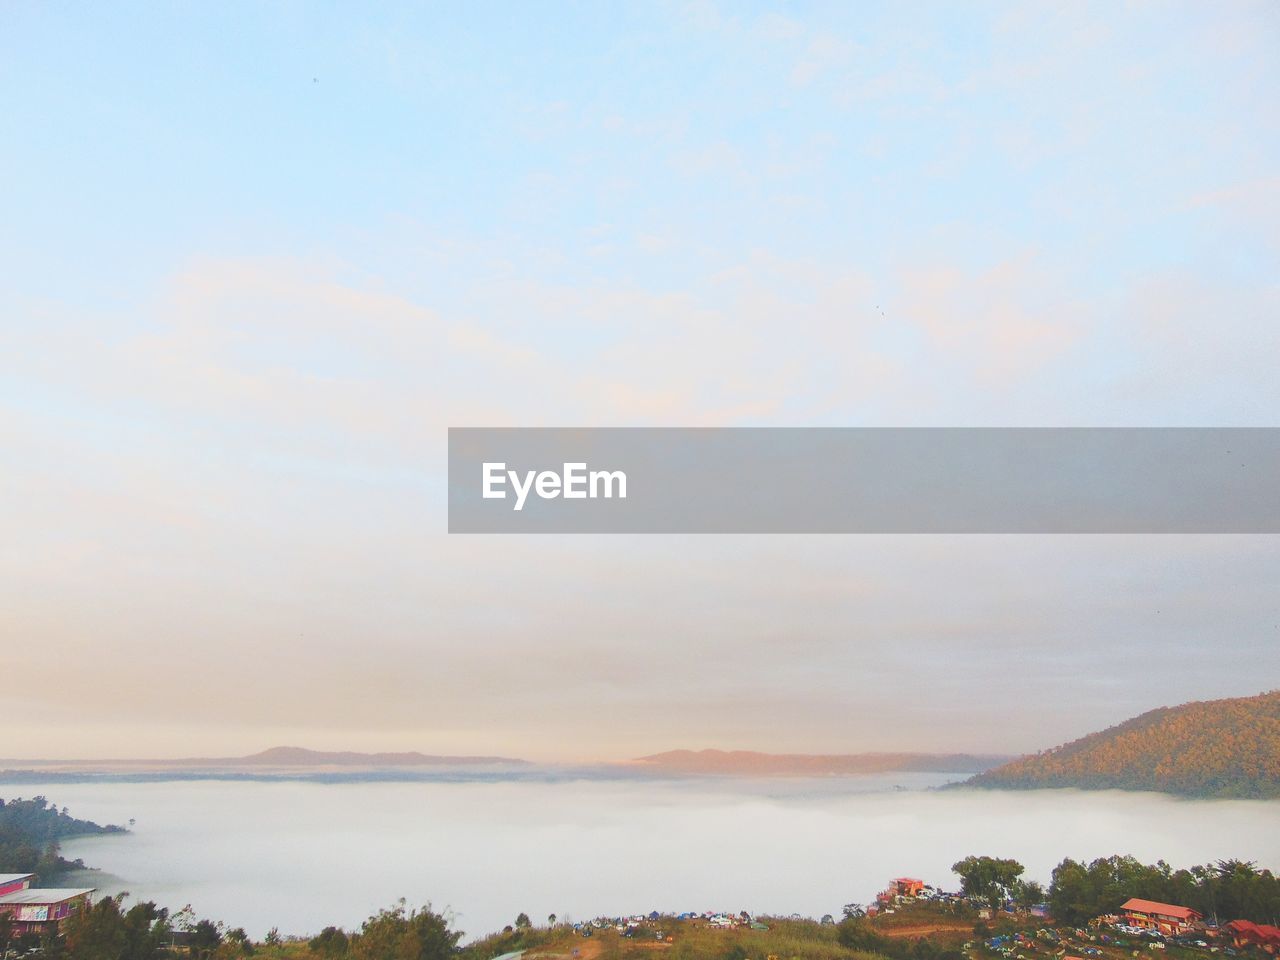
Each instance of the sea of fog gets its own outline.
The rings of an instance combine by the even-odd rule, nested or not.
[[[949,865],[970,853],[1015,857],[1027,866],[1027,876],[1047,882],[1052,868],[1062,857],[1091,858],[1121,852],[1183,866],[1231,856],[1280,867],[1280,802],[1182,800],[1151,794],[1064,791],[998,792],[932,789],[948,776],[897,774],[886,776],[813,779],[583,780],[375,783],[246,782],[68,783],[8,787],[8,794],[44,795],[78,815],[102,822],[137,821],[132,833],[67,841],[63,853],[101,869],[90,881],[105,893],[123,891],[176,908],[190,902],[198,912],[261,935],[273,926],[288,934],[310,934],[329,924],[356,926],[370,913],[401,898],[451,909],[469,937],[500,928],[522,911],[539,920],[553,912],[565,919],[644,912],[718,909],[820,916],[850,901],[868,901],[892,876],[911,875],[948,887],[956,884]]]

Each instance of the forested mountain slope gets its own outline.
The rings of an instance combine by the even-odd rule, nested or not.
[[[59,855],[59,841],[68,837],[124,831],[120,826],[101,826],[95,822],[73,818],[64,807],[61,811],[42,796],[30,799],[0,800],[0,873],[36,873],[42,881],[66,869],[84,866],[78,862],[68,862]]]
[[[1049,787],[1108,788],[1158,791],[1192,796],[1280,798],[1280,690],[1252,697],[1196,702],[1153,710],[1120,724],[1047,751],[1015,760],[969,779],[967,786],[1024,789]]]

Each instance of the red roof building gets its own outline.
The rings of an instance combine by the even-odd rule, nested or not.
[[[28,888],[34,878],[34,874],[0,874],[0,896],[19,891]]]
[[[1203,919],[1203,915],[1192,908],[1136,898],[1132,898],[1121,906],[1121,920],[1128,925],[1153,930],[1165,935],[1179,935],[1187,932],[1197,923]]]
[[[1224,930],[1231,936],[1233,945],[1237,948],[1256,947],[1269,954],[1275,955],[1280,949],[1280,929],[1274,926],[1256,924],[1247,920],[1234,920],[1225,925]]]
[[[12,935],[57,933],[63,921],[74,913],[88,907],[93,888],[32,888],[24,886],[0,895],[0,916],[7,916],[12,924]]]
[[[918,896],[923,892],[924,884],[920,879],[905,877],[900,877],[890,881],[886,890],[880,893],[877,897],[878,902],[884,904],[893,902],[900,898],[913,898]]]

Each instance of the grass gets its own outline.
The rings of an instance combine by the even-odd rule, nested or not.
[[[838,944],[836,927],[809,920],[762,918],[769,930],[716,928],[695,920],[682,921],[669,917],[640,926],[634,938],[623,937],[613,929],[597,930],[587,939],[568,930],[536,930],[538,943],[526,956],[530,960],[574,957],[574,949],[582,960],[716,960],[744,954],[750,960],[767,960],[770,956],[783,960],[874,960],[872,955],[848,949]],[[466,953],[477,960],[486,960],[522,946],[506,937],[487,937],[469,946]],[[660,929],[665,939],[659,942],[655,935]]]
[[[896,929],[924,927],[935,924],[941,927],[965,925],[971,928],[978,918],[978,911],[968,904],[927,901],[920,901],[895,908],[892,914],[880,913],[871,921],[876,930],[892,936]]]
[[[846,948],[838,942],[838,928],[813,921],[761,917],[768,930],[718,928],[696,920],[681,921],[668,917],[641,925],[635,938],[624,938],[612,928],[596,931],[587,939],[565,927],[536,927],[517,932],[492,934],[464,946],[459,960],[488,960],[510,951],[526,949],[525,960],[731,960],[886,960],[878,955]],[[1006,960],[997,952],[987,949],[972,931],[973,912],[925,902],[904,906],[893,914],[876,917],[871,926],[879,933],[908,943],[936,924],[943,929],[926,935],[938,947],[957,951],[966,942],[973,944],[963,953],[971,960]],[[1016,948],[1027,960],[1059,960],[1060,954],[1083,955],[1082,947],[1098,948],[1102,955],[1095,960],[1135,960],[1135,950],[1140,960],[1208,960],[1209,953],[1172,947],[1165,951],[1150,951],[1136,940],[1118,944],[1072,936],[1068,943],[1054,944],[1038,940]],[[252,960],[327,960],[311,952],[305,941],[257,948]],[[989,924],[993,933],[1022,932],[1029,935],[1051,923],[1033,918],[1002,916]],[[660,929],[665,937],[660,943],[654,935]],[[969,930],[944,929],[968,924]]]

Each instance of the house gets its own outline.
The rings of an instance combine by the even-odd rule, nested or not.
[[[1232,920],[1222,929],[1231,937],[1233,946],[1237,948],[1256,947],[1271,955],[1280,954],[1280,927],[1257,924],[1247,920]]]
[[[0,916],[8,916],[12,922],[12,935],[58,933],[62,921],[76,912],[87,907],[94,888],[30,888],[30,876],[14,881],[12,875],[0,875],[0,881],[9,879],[9,885],[0,885],[0,889],[11,887],[8,891],[0,895]],[[13,889],[15,883],[24,884]]]
[[[922,880],[906,877],[900,877],[890,881],[887,889],[877,895],[877,901],[882,905],[889,905],[903,898],[913,898],[919,896],[923,891],[925,885]]]
[[[923,881],[915,878],[901,877],[903,878],[896,878],[890,882],[889,891],[900,897],[916,897],[921,893],[924,887]]]
[[[1120,921],[1130,926],[1155,931],[1167,936],[1176,936],[1187,932],[1197,923],[1203,919],[1203,915],[1192,908],[1136,898],[1131,898],[1120,907]]]
[[[20,890],[28,888],[31,882],[34,878],[34,874],[0,874],[0,896]]]

